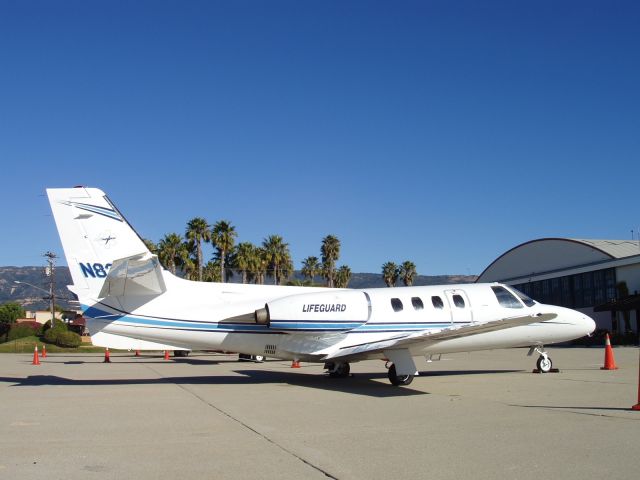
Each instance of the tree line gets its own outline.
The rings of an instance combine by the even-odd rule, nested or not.
[[[220,220],[211,226],[203,217],[195,217],[187,223],[184,236],[177,233],[166,234],[157,244],[149,240],[144,240],[148,248],[157,255],[162,265],[173,274],[179,274],[190,280],[222,282],[226,282],[236,274],[241,276],[242,283],[264,284],[269,277],[275,285],[280,285],[286,283],[293,284],[314,285],[317,277],[322,277],[328,287],[347,288],[351,275],[351,269],[345,265],[338,267],[336,264],[340,254],[340,240],[334,235],[328,235],[323,238],[320,249],[321,257],[311,256],[304,259],[301,271],[305,281],[289,281],[295,271],[288,244],[280,235],[268,235],[259,246],[249,242],[236,243],[237,231],[229,220]],[[209,242],[214,248],[213,257],[205,263],[203,256],[203,246]]]
[[[321,241],[320,256],[308,256],[302,262],[301,273],[305,280],[290,280],[295,270],[288,245],[280,235],[269,235],[258,245],[248,241],[236,243],[238,236],[235,226],[228,220],[221,220],[211,225],[203,217],[196,217],[187,222],[184,235],[170,233],[163,236],[157,244],[149,240],[144,240],[148,248],[157,255],[162,265],[174,275],[180,275],[189,280],[221,282],[226,282],[236,275],[240,275],[242,283],[265,284],[268,278],[276,285],[288,284],[309,286],[323,284],[317,282],[319,277],[328,288],[347,288],[352,274],[350,267],[346,265],[337,266],[341,247],[340,240],[334,235],[327,235]],[[401,278],[405,285],[412,285],[414,279],[417,275],[415,265],[408,260],[398,266],[392,262],[388,262],[383,265],[382,275],[386,285],[392,287]],[[208,262],[203,259],[203,246],[208,243],[214,247],[214,254]]]

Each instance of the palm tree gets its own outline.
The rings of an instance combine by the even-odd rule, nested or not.
[[[211,233],[211,240],[214,246],[219,250],[220,268],[220,277],[222,282],[226,282],[225,262],[227,255],[232,251],[237,233],[234,226],[232,226],[230,222],[225,220],[219,220],[213,227]]]
[[[203,281],[210,282],[221,282],[220,262],[218,258],[210,261],[203,267]]]
[[[335,286],[338,288],[347,288],[351,275],[351,270],[348,266],[344,265],[336,270],[335,281]]]
[[[171,273],[175,275],[177,266],[182,264],[185,254],[186,246],[183,242],[181,236],[176,233],[166,234],[158,243],[158,257],[163,266],[168,269]]]
[[[240,242],[235,249],[234,262],[234,267],[241,271],[242,277],[242,283],[244,284],[248,283],[250,273],[253,273],[251,268],[253,259],[257,254],[256,247],[251,242]]]
[[[321,271],[320,263],[318,258],[314,256],[309,256],[303,260],[301,272],[304,277],[309,279],[312,285],[316,275]]]
[[[293,261],[291,258],[290,252],[288,251],[284,252],[283,259],[280,265],[278,272],[278,279],[277,284],[282,285],[286,279],[287,281],[294,272],[294,266]]]
[[[209,225],[203,217],[196,217],[188,222],[185,237],[195,243],[194,244],[196,249],[196,265],[198,273],[198,281],[202,281],[203,273],[202,242],[209,242],[211,239],[211,234]]]
[[[263,240],[263,247],[268,265],[269,269],[271,269],[274,280],[274,284],[278,284],[279,276],[279,270],[281,266],[285,261],[286,257],[289,253],[288,248],[288,244],[284,243],[282,237],[278,235],[271,235]]]
[[[416,266],[413,262],[409,261],[404,261],[400,267],[400,273],[402,277],[403,282],[405,286],[409,286],[413,285],[413,281],[417,275]]]
[[[334,286],[334,277],[335,263],[339,257],[340,251],[340,241],[335,235],[328,235],[322,240],[321,251],[324,274],[327,281],[327,286],[331,288]]]
[[[144,237],[143,242],[149,251],[153,254],[157,254],[158,252],[158,246],[151,240],[145,238]]]
[[[266,272],[269,264],[267,258],[267,254],[264,248],[256,247],[253,254],[250,265],[250,272],[254,278],[254,282],[258,284],[264,284]]]
[[[391,262],[387,262],[382,265],[382,273],[383,279],[387,287],[394,287],[398,279],[400,272],[398,267],[395,263]]]

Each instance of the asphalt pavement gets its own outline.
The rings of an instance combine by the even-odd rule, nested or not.
[[[619,370],[601,371],[605,352],[600,348],[550,348],[550,354],[560,373],[534,374],[535,357],[526,357],[526,348],[447,355],[439,363],[416,359],[421,373],[408,387],[391,387],[382,361],[353,363],[350,378],[332,379],[323,374],[322,365],[302,363],[300,369],[290,369],[290,362],[270,360],[260,364],[237,361],[237,355],[202,353],[166,361],[159,352],[136,357],[131,354],[111,354],[111,363],[105,364],[101,355],[50,354],[38,367],[31,364],[32,355],[0,354],[0,479],[85,479],[100,478],[163,479],[187,478],[192,479],[387,479],[410,478],[449,479],[529,479],[560,478],[564,480],[593,478],[636,479],[640,468],[640,411],[629,410],[638,401],[638,348],[615,348],[614,353]]]

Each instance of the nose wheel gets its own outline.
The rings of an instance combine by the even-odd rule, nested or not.
[[[540,355],[536,363],[536,365],[538,369],[541,373],[547,373],[551,371],[552,367],[552,361],[546,354],[544,355]]]
[[[540,355],[536,363],[536,366],[539,373],[548,373],[552,371],[553,365],[551,358],[550,358],[542,345],[532,346],[529,351],[528,356],[532,355],[535,352]]]

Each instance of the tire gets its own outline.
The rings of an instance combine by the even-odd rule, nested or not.
[[[538,359],[536,365],[538,369],[541,373],[547,373],[551,371],[552,367],[552,361],[548,356],[546,357],[541,355]]]
[[[396,369],[393,363],[388,370],[388,377],[392,385],[397,386],[405,386],[411,384],[415,375],[396,375]]]
[[[255,355],[251,357],[254,362],[260,363],[264,362],[265,358],[263,355]]]
[[[175,350],[174,353],[174,357],[187,357],[190,353],[190,351],[186,350]]]
[[[335,368],[329,371],[329,376],[332,378],[344,378],[349,376],[350,370],[350,363],[335,363]]]
[[[245,354],[239,354],[238,359],[238,361],[251,361],[251,355]]]

